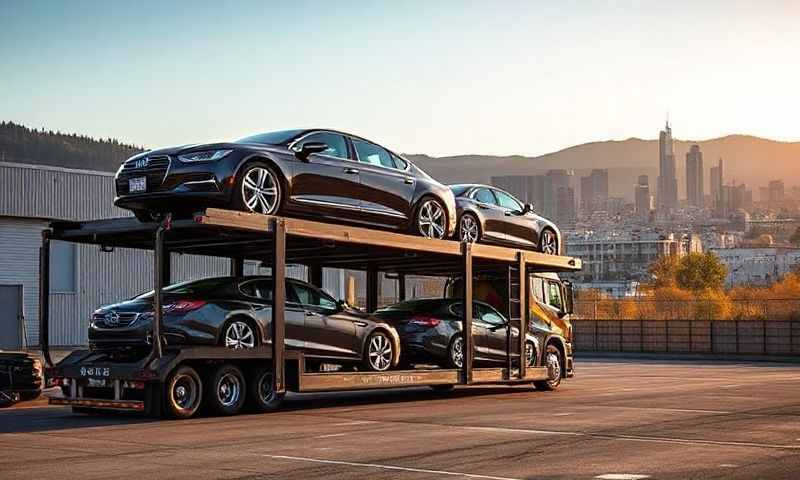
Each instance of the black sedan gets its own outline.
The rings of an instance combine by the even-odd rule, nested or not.
[[[272,281],[270,277],[252,276],[248,277],[220,277],[176,284],[164,288],[163,310],[164,334],[168,344],[218,345],[233,349],[246,349],[270,343]],[[367,370],[384,371],[397,364],[399,357],[399,338],[395,329],[385,322],[352,309],[310,284],[296,280],[287,280],[286,293],[287,297],[285,337],[286,347],[303,351],[311,365],[327,362],[348,365],[360,365]],[[127,301],[101,308],[94,312],[89,329],[90,347],[96,351],[143,351],[152,342],[153,294],[149,292]]]
[[[522,203],[509,193],[493,186],[468,184],[450,186],[456,198],[458,222],[457,233],[459,239],[464,242],[481,242],[535,250],[547,254],[560,255],[562,244],[560,231],[553,222],[535,213],[533,205]]]
[[[422,299],[406,301],[380,309],[373,315],[394,325],[400,335],[402,352],[401,362],[404,366],[418,364],[434,364],[449,368],[460,368],[463,364],[463,312],[461,299],[447,298],[445,299]],[[473,308],[473,335],[475,347],[474,356],[474,364],[505,365],[507,361],[507,337],[509,325],[505,317],[487,303],[475,301]],[[528,334],[525,353],[527,365],[535,366],[539,350],[539,341],[534,335]],[[516,342],[520,331],[515,327],[511,327],[512,342]]]
[[[140,220],[149,221],[156,213],[190,214],[199,209],[214,206],[264,214],[276,214],[307,217],[408,231],[427,237],[447,238],[455,231],[456,219],[455,201],[451,191],[401,156],[377,144],[353,135],[331,130],[301,129],[258,134],[232,142],[185,146],[152,150],[132,157],[120,167],[115,177],[117,206],[132,210]]]

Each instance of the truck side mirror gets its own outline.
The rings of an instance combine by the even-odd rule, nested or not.
[[[563,286],[564,308],[564,312],[570,315],[574,313],[574,291],[572,282],[566,281],[561,282]]]

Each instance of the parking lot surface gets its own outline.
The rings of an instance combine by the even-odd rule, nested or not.
[[[681,478],[800,478],[800,366],[787,364],[578,359],[576,377],[565,382],[558,392],[539,392],[527,387],[472,387],[441,394],[424,388],[370,392],[290,396],[281,412],[225,418],[207,417],[184,421],[165,421],[138,417],[72,415],[68,409],[35,404],[0,412],[0,479],[55,478],[105,479],[118,478],[344,479],[349,478],[389,479],[458,478],[509,480],[529,478],[608,479]]]

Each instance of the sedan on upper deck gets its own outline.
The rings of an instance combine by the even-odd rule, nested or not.
[[[121,165],[115,177],[116,192],[115,205],[131,210],[141,221],[149,221],[158,213],[190,214],[205,207],[214,206],[270,215],[276,214],[305,217],[408,231],[430,238],[449,238],[455,230],[456,220],[455,199],[451,191],[401,156],[379,145],[354,135],[322,128],[280,131],[255,135],[232,142],[182,146],[148,151],[130,158]]]
[[[533,204],[524,204],[508,192],[492,186],[475,184],[459,184],[450,186],[456,198],[458,223],[457,236],[463,242],[474,242],[491,243],[506,246],[529,249],[552,255],[560,255],[562,250],[561,234],[555,223],[535,213]]]

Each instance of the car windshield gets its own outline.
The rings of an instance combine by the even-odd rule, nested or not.
[[[304,132],[305,130],[296,129],[298,130],[287,130],[271,132],[253,135],[235,141],[235,143],[254,143],[274,145],[281,145],[286,144]]]
[[[163,288],[164,293],[183,295],[201,295],[219,291],[226,286],[230,284],[232,278],[211,278],[199,280],[183,282],[171,285]],[[152,298],[154,291],[150,291],[135,297],[135,300]]]
[[[450,188],[454,195],[454,196],[458,197],[463,195],[470,187],[467,185],[452,185],[448,188]]]

